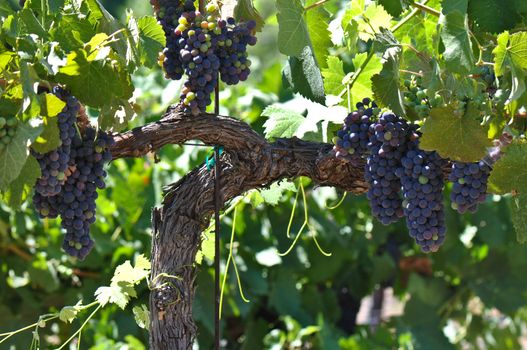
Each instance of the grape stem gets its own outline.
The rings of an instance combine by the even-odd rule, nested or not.
[[[37,326],[42,322],[47,322],[55,319],[59,317],[59,315],[57,314],[53,314],[51,315],[44,315],[40,317],[38,321],[30,325],[14,331],[0,334],[0,337],[4,337],[4,338],[0,340],[0,344],[4,342],[11,337],[21,332],[28,330]]]
[[[434,16],[438,17],[442,14],[440,12],[430,7],[425,5],[425,3],[410,3],[410,6],[423,11]]]
[[[60,350],[62,349],[73,340],[76,336],[80,334],[83,329],[86,325],[101,308],[102,306],[100,303],[97,307],[88,317],[83,323],[79,329],[69,338],[63,343],[64,344],[55,350]]]
[[[394,33],[397,31],[409,21],[417,14],[419,13],[419,8],[414,8],[407,16],[400,21],[391,29],[392,33]],[[421,3],[417,4],[417,3],[412,4],[412,6],[417,7],[417,5],[421,6],[425,6],[426,4],[429,0],[426,0]]]
[[[320,0],[311,5],[305,8],[305,12],[306,11],[313,9],[322,5],[330,1],[331,0]]]

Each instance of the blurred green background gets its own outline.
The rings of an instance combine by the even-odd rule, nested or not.
[[[242,302],[231,266],[225,295],[222,326],[227,349],[518,349],[527,323],[527,285],[523,274],[527,269],[527,247],[517,244],[509,216],[509,198],[492,195],[476,214],[461,216],[447,209],[448,240],[437,254],[422,255],[408,235],[404,222],[386,227],[373,222],[366,197],[349,195],[338,208],[331,210],[326,206],[337,203],[343,194],[331,188],[315,188],[305,179],[311,232],[304,234],[297,247],[288,256],[280,257],[277,252],[286,250],[291,242],[285,232],[296,193],[291,190],[279,198],[276,207],[258,204],[258,195],[252,193],[240,204],[236,220],[234,258],[240,270],[242,286],[249,303]],[[66,257],[60,249],[62,237],[58,223],[52,220],[39,221],[29,204],[16,213],[1,205],[0,212],[0,333],[34,323],[39,315],[82,301],[90,303],[98,286],[108,284],[116,266],[138,254],[150,255],[150,209],[161,202],[163,186],[177,180],[194,167],[202,164],[209,150],[192,147],[167,146],[159,153],[160,163],[151,158],[113,161],[109,169],[108,188],[99,194],[97,221],[91,230],[97,246],[84,262],[76,262]],[[251,50],[254,72],[247,83],[223,90],[221,96],[222,113],[238,117],[262,132],[261,110],[271,103],[282,102],[301,110],[310,104],[284,90],[280,78],[282,63],[276,47],[277,28],[273,17],[259,37],[259,44]],[[148,349],[148,333],[137,326],[130,310],[133,305],[148,304],[148,288],[142,284],[138,298],[125,312],[114,306],[104,308],[83,333],[81,349]],[[134,77],[138,105],[142,108],[132,127],[155,121],[179,94],[180,82],[167,82],[158,68],[153,71],[139,71]],[[213,328],[213,280],[212,261],[204,258],[197,282],[197,298],[194,311],[199,328],[199,349],[211,349]],[[404,313],[379,322],[371,316],[371,307],[363,306],[362,324],[356,322],[363,298],[386,291],[393,291],[394,298],[404,305]],[[40,331],[43,348],[56,348],[79,327],[82,320],[69,325],[57,321]],[[136,15],[152,14],[148,1],[104,0],[104,5],[118,18],[124,18],[126,8],[132,8]],[[0,349],[27,349],[32,339],[28,331],[0,345]],[[222,221],[222,256],[224,269],[229,235],[233,224],[232,213]],[[275,10],[272,2],[261,0],[256,5],[265,18]],[[302,223],[303,204],[299,203],[292,233],[298,231]],[[333,255],[328,258],[320,253],[311,237],[315,232],[323,249]]]

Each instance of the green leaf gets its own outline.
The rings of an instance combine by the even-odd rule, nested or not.
[[[394,17],[398,17],[402,14],[403,10],[401,0],[379,0],[379,2],[390,15]]]
[[[86,51],[82,49],[69,54],[67,60],[67,64],[59,70],[58,78],[65,82],[72,94],[88,105],[95,107],[100,107],[106,105],[110,100],[110,96],[114,99],[128,99],[132,96],[133,90],[133,86],[129,75],[118,61],[108,59],[89,61],[88,55]]]
[[[262,112],[262,116],[268,117],[267,121],[264,124],[264,134],[267,139],[278,138],[289,138],[293,136],[299,128],[301,124],[305,121],[305,117],[295,112],[288,110],[276,105],[270,105]]]
[[[262,190],[260,192],[261,197],[264,199],[264,202],[272,206],[277,205],[284,198],[284,194],[292,191],[295,192],[297,191],[295,184],[289,181],[283,180],[278,182],[273,183],[268,189]]]
[[[35,16],[34,12],[30,9],[24,8],[18,12],[20,20],[19,24],[24,24],[26,33],[33,33],[44,39],[48,39],[48,33],[42,26]]]
[[[149,311],[146,305],[142,304],[138,306],[133,307],[132,311],[134,315],[134,318],[136,322],[139,327],[144,329],[149,330],[150,319],[149,315]]]
[[[62,308],[59,314],[59,319],[63,322],[68,323],[72,323],[76,318],[79,312],[83,310],[83,308],[82,301],[80,301],[74,306],[66,306]]]
[[[109,303],[113,303],[117,305],[124,310],[130,299],[130,295],[118,285],[106,287],[100,287],[96,290],[95,295],[96,299],[103,307]]]
[[[142,253],[135,258],[135,268],[138,269],[149,271],[151,270],[151,263],[147,257],[145,257]]]
[[[527,143],[520,141],[514,143],[507,148],[504,155],[494,164],[492,172],[489,178],[489,187],[494,193],[501,194],[516,192],[527,196]]]
[[[441,108],[435,108],[431,110],[431,114],[426,120],[421,129],[423,135],[420,141],[420,146],[423,150],[436,151],[444,158],[449,158],[456,161],[473,162],[481,160],[486,154],[486,148],[491,146],[491,142],[487,139],[488,127],[481,125],[476,111],[468,110],[464,116],[460,116],[456,115],[453,106]]]
[[[58,115],[62,111],[66,105],[66,103],[54,95],[49,93],[43,95],[41,102],[41,115],[45,117],[54,117]]]
[[[20,173],[15,180],[10,183],[8,189],[2,199],[12,208],[19,208],[29,195],[37,180],[41,175],[41,170],[38,162],[33,156],[29,156]]]
[[[203,235],[201,246],[199,250],[196,255],[196,259],[195,259],[197,264],[201,264],[203,260],[204,256],[208,261],[214,261],[215,251],[215,237],[213,233],[206,233],[206,231]]]
[[[135,48],[138,53],[140,62],[137,62],[149,68],[157,66],[159,52],[161,52],[166,44],[166,40],[165,35],[161,26],[154,17],[148,16],[141,17],[138,21],[132,16],[131,16],[128,23],[128,27],[135,40],[136,46]]]
[[[44,127],[43,131],[32,144],[33,149],[38,152],[43,154],[55,149],[61,145],[61,143],[58,126],[57,114],[61,112],[67,104],[54,95],[48,93],[38,96],[41,106],[40,110],[43,117]]]
[[[516,232],[517,240],[519,243],[523,244],[527,243],[527,196],[526,192],[521,194],[513,197],[511,201],[511,216],[512,222]]]
[[[399,74],[400,56],[401,50],[398,48],[389,48],[384,55],[384,61],[381,72],[375,75],[371,78],[373,86],[374,99],[380,104],[389,107],[395,113],[399,115],[404,115],[405,113],[403,95],[400,89],[399,82]]]
[[[135,118],[137,114],[133,106],[129,101],[124,99],[118,100],[110,100],[113,102],[109,105],[103,107],[100,111],[98,122],[99,125],[102,129],[107,130],[120,131],[126,128],[128,122]]]
[[[300,0],[277,0],[276,5],[278,11],[277,18],[279,26],[278,39],[278,48],[281,53],[288,56],[299,57],[303,54],[305,48],[310,46],[309,33],[303,16],[304,14],[304,9]]]
[[[505,68],[510,65],[514,66],[517,70],[527,69],[527,32],[521,32],[510,35],[507,31],[498,36],[497,40],[498,44],[493,51],[495,58],[495,64],[494,69],[497,76],[501,76],[505,72]]]
[[[264,25],[264,20],[260,14],[256,9],[253,4],[253,0],[238,0],[234,10],[234,16],[237,20],[244,21],[255,20],[256,24],[255,30],[261,32]]]
[[[300,58],[294,57],[290,57],[288,61],[288,65],[285,66],[282,73],[282,78],[285,86],[291,88],[294,92],[298,92],[303,96],[313,101],[321,104],[325,104],[324,82],[312,50],[311,46],[305,46]]]
[[[374,38],[377,33],[380,33],[382,28],[389,29],[391,26],[391,22],[392,18],[390,14],[388,14],[382,5],[378,5],[374,3],[371,3],[362,14],[362,21],[358,21],[359,25],[359,36],[362,40],[366,41]]]
[[[444,45],[445,49],[443,56],[450,71],[460,73],[468,73],[474,65],[475,60],[473,55],[469,32],[466,10],[467,8],[468,0],[444,0],[442,4],[443,8],[442,14],[440,20],[442,26],[440,35]]]
[[[330,56],[327,60],[327,67],[321,71],[324,78],[325,93],[337,96],[341,93],[344,88],[343,81],[345,74],[343,67],[343,62],[338,57],[334,56]]]
[[[25,164],[29,154],[28,145],[43,131],[41,126],[34,127],[24,124],[19,124],[15,135],[11,142],[0,152],[0,191],[6,190],[9,184],[19,176]]]
[[[145,262],[144,257],[139,258],[140,265],[133,267],[129,260],[126,261],[115,269],[114,275],[111,281],[111,286],[122,285],[121,282],[125,282],[134,285],[140,283],[144,279],[148,277],[150,273],[150,265],[147,259]]]
[[[371,54],[369,61],[362,69],[362,67],[368,59],[368,53],[360,53],[355,56],[352,61],[356,71],[351,75],[351,79],[355,79],[351,90],[352,100],[352,106],[366,97],[370,97],[373,95],[372,88],[372,78],[382,70],[382,66],[381,59],[374,54]],[[345,83],[347,83],[345,78]]]
[[[492,33],[497,33],[514,28],[515,24],[521,21],[513,0],[470,0],[468,6],[468,15],[470,19],[477,23],[480,30]]]
[[[330,33],[328,29],[330,19],[330,15],[328,11],[324,9],[324,7],[320,6],[309,10],[306,14],[306,20],[311,43],[317,63],[320,68],[325,68],[327,65],[327,58],[329,54],[329,49],[332,45]],[[306,3],[307,6],[316,1],[311,0]]]
[[[87,19],[79,19],[78,14],[63,14],[58,22],[56,30],[52,29],[51,33],[52,37],[55,41],[60,42],[60,47],[67,52],[76,50],[83,47],[84,43],[87,42],[97,33],[93,25]]]

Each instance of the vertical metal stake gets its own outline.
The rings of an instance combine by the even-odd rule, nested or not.
[[[221,337],[220,330],[220,241],[221,237],[220,230],[220,210],[222,205],[220,195],[220,174],[221,170],[220,161],[220,147],[216,146],[214,150],[215,168],[215,247],[215,257],[214,261],[215,277],[215,299],[214,303],[215,307],[215,350],[220,350],[220,341]],[[217,84],[215,88],[215,114],[219,115],[219,85]]]

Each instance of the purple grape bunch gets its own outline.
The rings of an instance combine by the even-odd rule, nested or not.
[[[56,185],[45,187],[46,191],[42,190],[42,178],[37,180],[33,197],[33,204],[40,217],[54,219],[61,216],[61,225],[65,232],[63,248],[66,253],[82,260],[86,257],[93,247],[94,243],[90,236],[90,226],[95,222],[97,190],[105,188],[105,179],[107,174],[103,166],[111,160],[110,148],[114,143],[113,137],[106,133],[87,127],[82,134],[76,132],[77,114],[81,108],[78,101],[61,89],[55,89],[56,96],[66,100],[67,104],[64,110],[59,115],[59,126],[63,143],[59,148],[43,155],[34,152],[39,160],[40,166],[51,164],[41,160],[49,158],[53,162],[53,155],[60,152],[67,153],[67,161],[65,166],[59,168],[62,172],[63,176]],[[57,174],[50,172],[50,176],[45,177],[46,183],[50,183],[49,179]],[[50,169],[55,167],[42,167],[43,174]],[[62,128],[61,123],[68,123],[68,128]],[[74,130],[75,132],[65,134],[64,130]],[[63,134],[68,138],[62,138]]]
[[[345,118],[343,128],[337,132],[337,136],[333,140],[335,145],[334,148],[337,157],[346,156],[352,156],[356,158],[365,156],[368,152],[368,147],[370,135],[370,127],[373,122],[373,116],[379,112],[376,103],[367,98],[366,98],[356,105],[357,109],[351,113]]]
[[[237,24],[233,18],[221,21],[216,5],[212,4],[207,5],[205,14],[197,11],[192,1],[179,1],[151,0],[159,22],[163,26],[167,42],[166,47],[160,56],[160,63],[164,68],[167,79],[179,80],[186,76],[180,97],[186,113],[196,115],[206,111],[207,106],[211,104],[211,95],[218,83],[218,76],[226,83],[232,85],[245,80],[249,77],[251,63],[247,56],[247,46],[256,44],[256,37],[252,34],[256,25],[255,21],[242,22]]]
[[[107,175],[103,165],[112,159],[109,149],[114,143],[113,138],[104,132],[97,133],[95,129],[87,128],[82,138],[76,138],[72,150],[72,158],[75,169],[64,185],[60,198],[59,213],[62,218],[62,226],[66,232],[63,244],[63,248],[69,255],[84,259],[93,247],[94,243],[90,236],[90,226],[95,222],[97,189],[105,189],[105,179]]]
[[[72,141],[77,133],[76,126],[76,121],[80,106],[78,100],[58,86],[53,89],[53,93],[67,104],[57,116],[59,130],[60,144],[58,148],[44,154],[32,151],[33,156],[38,160],[41,171],[41,176],[37,181],[35,187],[35,191],[41,195],[47,197],[57,195],[61,190],[62,185],[64,184],[69,173],[69,168],[70,154]]]
[[[249,77],[251,62],[248,58],[247,46],[254,46],[257,41],[256,37],[252,34],[256,26],[256,22],[252,20],[245,23],[243,22],[236,24],[235,18],[229,18],[226,20],[218,20],[218,26],[221,31],[217,38],[217,51],[221,62],[220,67],[221,80],[229,85],[237,85],[240,81],[244,81]]]
[[[370,154],[367,158],[365,170],[365,179],[370,185],[367,195],[372,211],[373,216],[377,218],[382,224],[387,225],[395,222],[403,216],[402,200],[400,195],[401,185],[401,181],[396,175],[396,171],[400,166],[402,158],[406,151],[408,138],[413,128],[403,119],[390,112],[384,112],[376,122],[371,124],[369,132],[370,136],[368,147]]]
[[[452,208],[462,214],[466,212],[475,213],[479,204],[485,201],[487,190],[487,182],[492,168],[483,160],[478,162],[473,163],[453,162],[449,179],[453,184],[451,195]]]
[[[443,168],[447,163],[435,152],[429,152],[419,149],[419,140],[409,142],[408,150],[401,160],[401,166],[397,171],[397,175],[401,180],[403,196],[403,209],[410,235],[421,248],[423,252],[436,252],[444,241],[446,230],[444,213],[443,194],[444,181]]]

